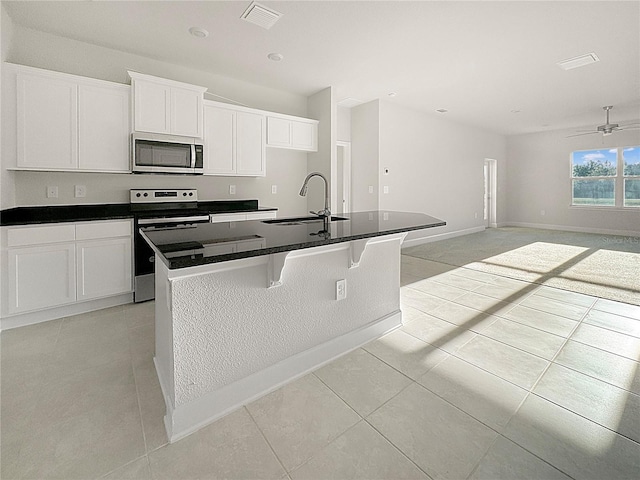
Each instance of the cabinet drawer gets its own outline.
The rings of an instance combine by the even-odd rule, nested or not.
[[[247,213],[246,215],[246,219],[249,220],[267,219],[271,219],[276,218],[276,211],[267,211],[263,212],[257,212]]]
[[[229,222],[242,221],[246,220],[246,214],[242,213],[236,213],[232,214],[214,214],[210,216],[210,223],[225,222]]]
[[[76,240],[82,240],[101,239],[105,238],[126,237],[132,235],[132,228],[130,220],[126,220],[122,221],[96,222],[76,225]]]
[[[9,228],[7,232],[7,247],[28,246],[33,245],[48,244],[64,242],[73,242],[75,239],[75,225],[71,223],[69,224],[62,224],[42,226],[33,226]]]

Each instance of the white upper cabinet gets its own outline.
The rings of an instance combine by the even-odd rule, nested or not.
[[[17,157],[16,164],[18,169],[102,172],[130,172],[129,136],[131,131],[130,123],[130,89],[125,85],[27,67],[9,66],[15,70],[17,103],[16,118]]]
[[[269,116],[267,118],[267,146],[271,147],[284,148],[307,151],[317,151],[318,122],[314,120],[285,116]]]
[[[203,95],[207,88],[169,80],[129,71],[132,81],[134,113],[134,131],[176,135],[203,138]]]
[[[78,113],[77,109],[78,99],[77,83],[69,80],[38,74],[17,73],[17,167],[48,169],[78,169]]]
[[[260,114],[244,112],[236,112],[236,173],[239,175],[254,175],[265,176],[265,116]]]
[[[130,89],[123,85],[115,85],[107,87],[99,86],[79,85],[78,95],[79,129],[79,166],[80,170],[126,172],[130,170],[129,136],[131,131],[130,120]]]
[[[246,176],[264,176],[266,171],[265,132],[265,118],[263,114],[217,102],[205,102],[204,113],[204,175]]]
[[[235,130],[234,126],[235,120],[235,111],[224,108],[219,108],[206,104],[204,105],[204,174],[215,175],[235,175],[236,169],[235,149],[234,144]]]

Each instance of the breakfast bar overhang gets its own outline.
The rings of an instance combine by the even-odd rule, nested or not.
[[[400,307],[400,250],[403,239],[409,231],[444,226],[445,222],[423,214],[385,211],[349,213],[331,220],[319,217],[190,225],[141,232],[156,255],[155,364],[166,405],[165,427],[172,443],[239,407],[400,326],[403,322]]]

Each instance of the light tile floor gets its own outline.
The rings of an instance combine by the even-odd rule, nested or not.
[[[403,256],[401,299],[405,326],[242,408],[174,444],[168,445],[163,424],[164,404],[152,361],[154,346],[153,303],[118,307],[3,332],[1,336],[1,478],[208,479],[341,479],[345,478],[428,479],[640,479],[640,307],[535,285],[503,277]]]

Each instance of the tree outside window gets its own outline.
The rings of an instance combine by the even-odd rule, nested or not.
[[[624,177],[624,206],[635,207],[640,207],[640,147],[628,147],[622,149],[622,153],[624,169],[623,175]]]
[[[640,146],[613,148],[571,152],[572,205],[579,206],[630,207],[640,207]]]
[[[617,173],[617,149],[578,151],[572,153],[572,205],[615,206],[615,177]]]

